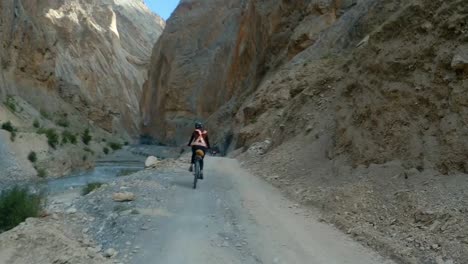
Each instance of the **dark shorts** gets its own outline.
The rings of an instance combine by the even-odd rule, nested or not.
[[[191,163],[194,164],[195,162],[195,160],[196,150],[200,150],[204,151],[204,152],[206,156],[207,150],[207,148],[206,147],[198,146],[192,146],[192,154]],[[202,160],[200,165],[200,169],[203,170],[204,163],[202,158]]]

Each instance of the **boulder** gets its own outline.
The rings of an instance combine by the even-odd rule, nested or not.
[[[120,192],[118,193],[114,193],[112,197],[113,200],[117,202],[122,202],[131,201],[135,200],[135,195],[133,193],[129,192]]]
[[[115,249],[111,248],[107,249],[104,253],[104,257],[109,258],[111,258],[117,255],[118,253]]]
[[[456,70],[463,70],[467,72],[468,72],[468,45],[463,45],[465,46],[460,46],[456,51],[453,58],[451,63],[451,67]]]
[[[157,157],[151,156],[150,156],[146,159],[145,163],[145,167],[148,168],[152,168],[156,167],[159,163],[160,162]]]
[[[249,154],[254,155],[262,155],[266,153],[270,147],[272,143],[270,139],[266,139],[265,141],[261,142],[257,142],[252,144],[247,151]]]

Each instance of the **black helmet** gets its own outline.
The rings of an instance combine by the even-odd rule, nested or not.
[[[198,129],[202,129],[203,128],[203,124],[200,122],[196,122],[195,124],[195,128]]]

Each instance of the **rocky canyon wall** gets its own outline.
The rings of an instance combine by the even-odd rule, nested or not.
[[[152,47],[163,30],[165,22],[146,7],[142,1],[120,0],[87,1],[83,0],[42,0],[36,1],[24,0],[2,1],[0,3],[0,41],[1,45],[0,56],[0,94],[3,101],[9,95],[19,95],[39,110],[51,113],[64,112],[73,115],[81,115],[95,125],[109,132],[129,136],[137,136],[139,132],[139,100],[146,77]]]
[[[144,90],[141,103],[143,132],[151,135],[164,142],[181,142],[184,133],[195,119],[208,116],[219,108],[231,97],[233,92],[224,88],[231,63],[232,53],[234,49],[239,28],[238,23],[244,9],[245,1],[231,0],[219,1],[182,1],[169,20],[165,32],[154,48],[149,75],[149,80]]]
[[[339,20],[344,13],[355,5],[357,1],[302,1],[183,1],[169,20],[167,30],[153,50],[152,65],[149,74],[149,81],[142,98],[143,130],[161,140],[180,143],[181,134],[185,134],[195,119],[210,119],[214,129],[226,134],[235,129],[230,122],[244,100],[256,90],[262,80],[272,74],[280,67],[311,46],[320,42],[322,34]],[[330,32],[328,42],[347,37],[353,33],[344,34],[343,29]],[[371,6],[373,1],[364,1],[363,7],[356,14],[362,16],[363,8]],[[347,28],[351,28],[357,18],[349,17],[343,23],[350,23]],[[347,42],[342,40],[340,47],[347,46]],[[224,122],[220,128],[219,122]]]
[[[183,1],[168,23],[168,29],[154,48],[148,83],[142,97],[143,130],[166,143],[184,143],[187,132],[195,119],[206,120],[220,146],[230,144],[231,148],[247,147],[256,142],[271,139],[270,150],[292,138],[313,134],[319,140],[326,137],[325,155],[331,159],[344,156],[355,166],[362,164],[383,163],[393,160],[403,160],[405,167],[434,168],[443,172],[466,170],[466,97],[462,91],[466,89],[466,48],[467,6],[460,1],[386,1],[372,0],[350,1]]]

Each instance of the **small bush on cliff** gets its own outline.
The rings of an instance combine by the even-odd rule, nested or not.
[[[59,142],[59,137],[55,130],[53,129],[49,129],[46,131],[46,135],[48,139],[48,145],[55,149],[57,145]]]
[[[89,129],[85,129],[85,130],[82,135],[82,142],[86,145],[88,145],[92,139],[92,137],[90,133]]]
[[[36,118],[33,123],[33,127],[35,128],[39,128],[40,126],[40,124],[38,120]]]
[[[96,153],[91,149],[88,147],[84,147],[83,150],[87,152],[92,154],[93,155]]]
[[[98,182],[92,182],[94,183],[89,183],[84,187],[82,191],[82,195],[86,195],[99,188],[102,186],[102,183]]]
[[[2,129],[7,131],[12,132],[16,130],[10,121],[6,121],[8,122],[4,122],[2,125]]]
[[[34,167],[37,172],[37,176],[41,178],[45,178],[47,175],[47,173],[45,169],[36,167],[35,165]]]
[[[5,102],[4,103],[5,106],[13,112],[16,112],[17,108],[15,99],[11,96],[8,96]]]
[[[104,154],[106,154],[106,156],[109,152],[109,148],[105,147],[103,149]]]
[[[33,163],[35,163],[37,160],[37,154],[33,151],[31,151],[28,156],[28,160]]]
[[[49,146],[55,149],[59,142],[59,136],[55,130],[56,129],[40,129],[36,132],[39,134],[45,134],[48,140],[48,142]]]
[[[10,121],[6,121],[8,122],[3,123],[1,128],[6,131],[10,132],[10,137],[11,141],[14,141],[16,137],[16,134],[17,130],[12,124]]]
[[[59,118],[56,122],[57,125],[63,127],[69,127],[70,124],[66,116],[63,116]]]
[[[25,220],[26,218],[39,216],[42,210],[42,198],[40,195],[30,194],[26,188],[21,188],[17,186],[9,190],[5,190],[1,192],[0,197],[0,232],[2,232],[13,228]]]
[[[50,119],[50,115],[49,114],[46,110],[42,109],[40,111],[41,116],[46,119]]]
[[[66,130],[62,132],[62,144],[66,144],[68,143],[75,144],[77,143],[77,139],[76,135]]]
[[[109,144],[108,142],[109,147],[113,149],[114,151],[117,150],[118,150],[122,148],[122,144],[114,142],[110,142]]]

